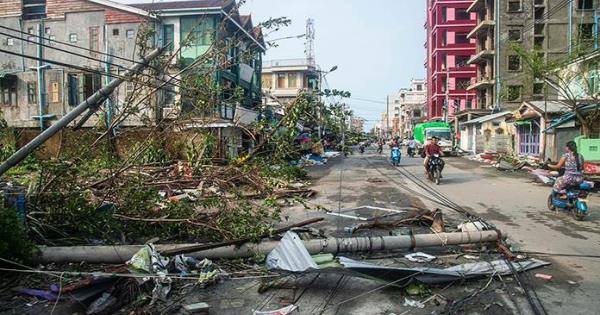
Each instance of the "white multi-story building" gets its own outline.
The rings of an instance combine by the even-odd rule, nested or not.
[[[405,138],[412,135],[412,129],[415,124],[423,120],[425,116],[425,107],[427,94],[426,85],[426,81],[422,79],[412,79],[408,88],[401,88],[397,94],[388,96],[387,106],[389,114],[387,118],[389,126],[389,135],[392,137],[398,137]]]
[[[305,90],[309,93],[319,88],[319,78],[321,72],[316,65],[312,65],[307,59],[286,59],[282,60],[265,61],[262,66],[262,86],[265,97],[265,105],[273,108],[277,112],[282,111],[281,105],[287,105],[295,99],[301,91]]]

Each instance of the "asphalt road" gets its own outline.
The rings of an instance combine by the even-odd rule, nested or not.
[[[554,276],[551,281],[534,279],[538,293],[549,314],[598,314],[600,307],[600,273],[600,258],[584,257],[587,256],[600,255],[600,198],[595,194],[590,197],[591,213],[585,221],[576,221],[567,213],[549,211],[545,204],[551,188],[533,183],[530,176],[503,172],[483,166],[479,163],[462,158],[446,158],[446,166],[442,183],[434,188],[450,199],[495,225],[524,251],[549,253],[557,255],[535,254],[530,255],[552,262],[552,266],[538,272]],[[401,168],[420,177],[424,177],[421,158],[410,159],[404,158]],[[431,202],[425,201],[428,205],[433,206]]]
[[[590,199],[592,207],[591,216],[584,222],[576,222],[567,214],[550,212],[545,206],[550,187],[539,186],[523,175],[500,172],[490,168],[482,168],[478,163],[462,158],[447,158],[442,184],[434,187],[449,199],[497,226],[520,250],[560,254],[556,255],[537,254],[530,256],[549,261],[553,265],[522,275],[525,282],[537,292],[548,314],[597,314],[600,307],[600,273],[600,259],[566,255],[600,255],[600,200],[595,196]],[[300,307],[299,314],[382,314],[428,314],[443,307],[430,304],[424,309],[404,306],[404,289],[385,286],[380,282],[335,274],[323,273],[285,279],[275,287],[263,293],[256,292],[260,282],[256,280],[233,280],[199,291],[190,302],[202,300],[209,303],[216,314],[249,314],[255,310],[273,310],[286,301],[292,301]],[[410,172],[419,178],[424,178],[421,158],[403,159],[399,170],[391,166],[386,155],[376,155],[372,149],[363,155],[356,154],[344,159],[336,159],[325,165],[308,167],[312,178],[311,188],[317,191],[317,196],[306,203],[311,209],[298,205],[285,209],[283,225],[315,217],[325,217],[326,221],[313,226],[328,235],[345,235],[344,227],[357,222],[350,219],[325,214],[322,209],[333,211],[365,205],[393,208],[412,206],[435,208],[440,206],[426,198],[429,194],[400,172]],[[533,314],[523,293],[512,289],[517,287],[514,279],[507,278],[493,284],[505,289],[495,289],[469,301],[465,309],[458,312],[468,314]],[[481,281],[432,288],[435,292],[455,301],[481,289]],[[366,253],[354,258],[367,260],[384,265],[403,265],[402,253]],[[440,267],[458,263],[456,254],[430,249],[429,253],[439,256],[436,262]],[[465,220],[462,215],[443,208],[446,223],[456,224]],[[534,275],[539,272],[553,276],[551,281],[538,279]],[[377,231],[363,231],[374,235]]]

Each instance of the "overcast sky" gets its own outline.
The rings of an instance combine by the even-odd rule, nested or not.
[[[371,99],[382,103],[367,102],[349,98],[348,103],[357,115],[370,120],[365,129],[372,127],[385,109],[385,99],[387,94],[392,94],[402,87],[407,86],[411,78],[424,78],[425,70],[423,65],[425,58],[425,50],[423,46],[425,39],[424,25],[426,9],[426,0],[248,0],[241,10],[242,14],[252,14],[253,22],[257,24],[271,17],[288,17],[293,21],[291,26],[271,35],[271,39],[304,34],[306,21],[309,17],[315,20],[316,36],[315,46],[316,60],[323,70],[328,70],[337,64],[338,70],[328,75],[327,80],[331,88],[350,91],[353,97]],[[279,47],[269,49],[264,60],[295,58],[304,58],[304,39],[279,40]],[[123,2],[147,2],[149,1],[119,0]]]

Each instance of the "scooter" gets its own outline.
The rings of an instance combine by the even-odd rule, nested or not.
[[[588,200],[587,198],[591,189],[593,188],[594,184],[593,182],[584,181],[581,184],[571,187],[559,192],[552,190],[552,192],[548,198],[547,205],[550,210],[554,211],[558,208],[570,211],[575,220],[582,221],[589,213]]]
[[[428,174],[429,180],[433,181],[437,186],[438,184],[439,186],[442,175],[441,174],[444,166],[444,162],[443,161],[438,154],[434,154],[434,155],[430,157],[428,165]]]
[[[410,147],[407,147],[407,153],[410,158],[414,158],[415,156],[415,149]]]
[[[398,166],[400,164],[401,156],[401,152],[399,147],[398,146],[394,146],[391,150],[391,161],[394,166]]]
[[[364,154],[365,150],[365,147],[362,143],[359,147],[359,150],[361,154]]]

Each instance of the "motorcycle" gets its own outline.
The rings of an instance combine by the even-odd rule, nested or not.
[[[378,146],[377,152],[378,154],[382,154],[383,152],[383,146],[384,145],[380,144]]]
[[[398,166],[400,164],[401,156],[401,152],[399,147],[398,146],[394,146],[391,150],[391,159],[392,163],[394,166]]]
[[[359,147],[359,150],[361,154],[364,154],[365,150],[365,146],[361,144]]]
[[[407,149],[407,154],[410,158],[414,158],[415,156],[415,148],[411,148],[410,145]]]
[[[554,211],[558,208],[570,211],[575,220],[582,221],[588,214],[589,209],[588,204],[588,196],[590,191],[594,186],[593,182],[584,181],[580,184],[575,186],[569,187],[562,191],[558,192],[553,190],[548,198],[547,205],[550,210]]]
[[[441,174],[444,166],[444,162],[443,161],[438,154],[435,154],[430,157],[428,164],[428,174],[429,180],[435,182],[437,186],[438,185],[440,184],[440,180],[442,176]]]

